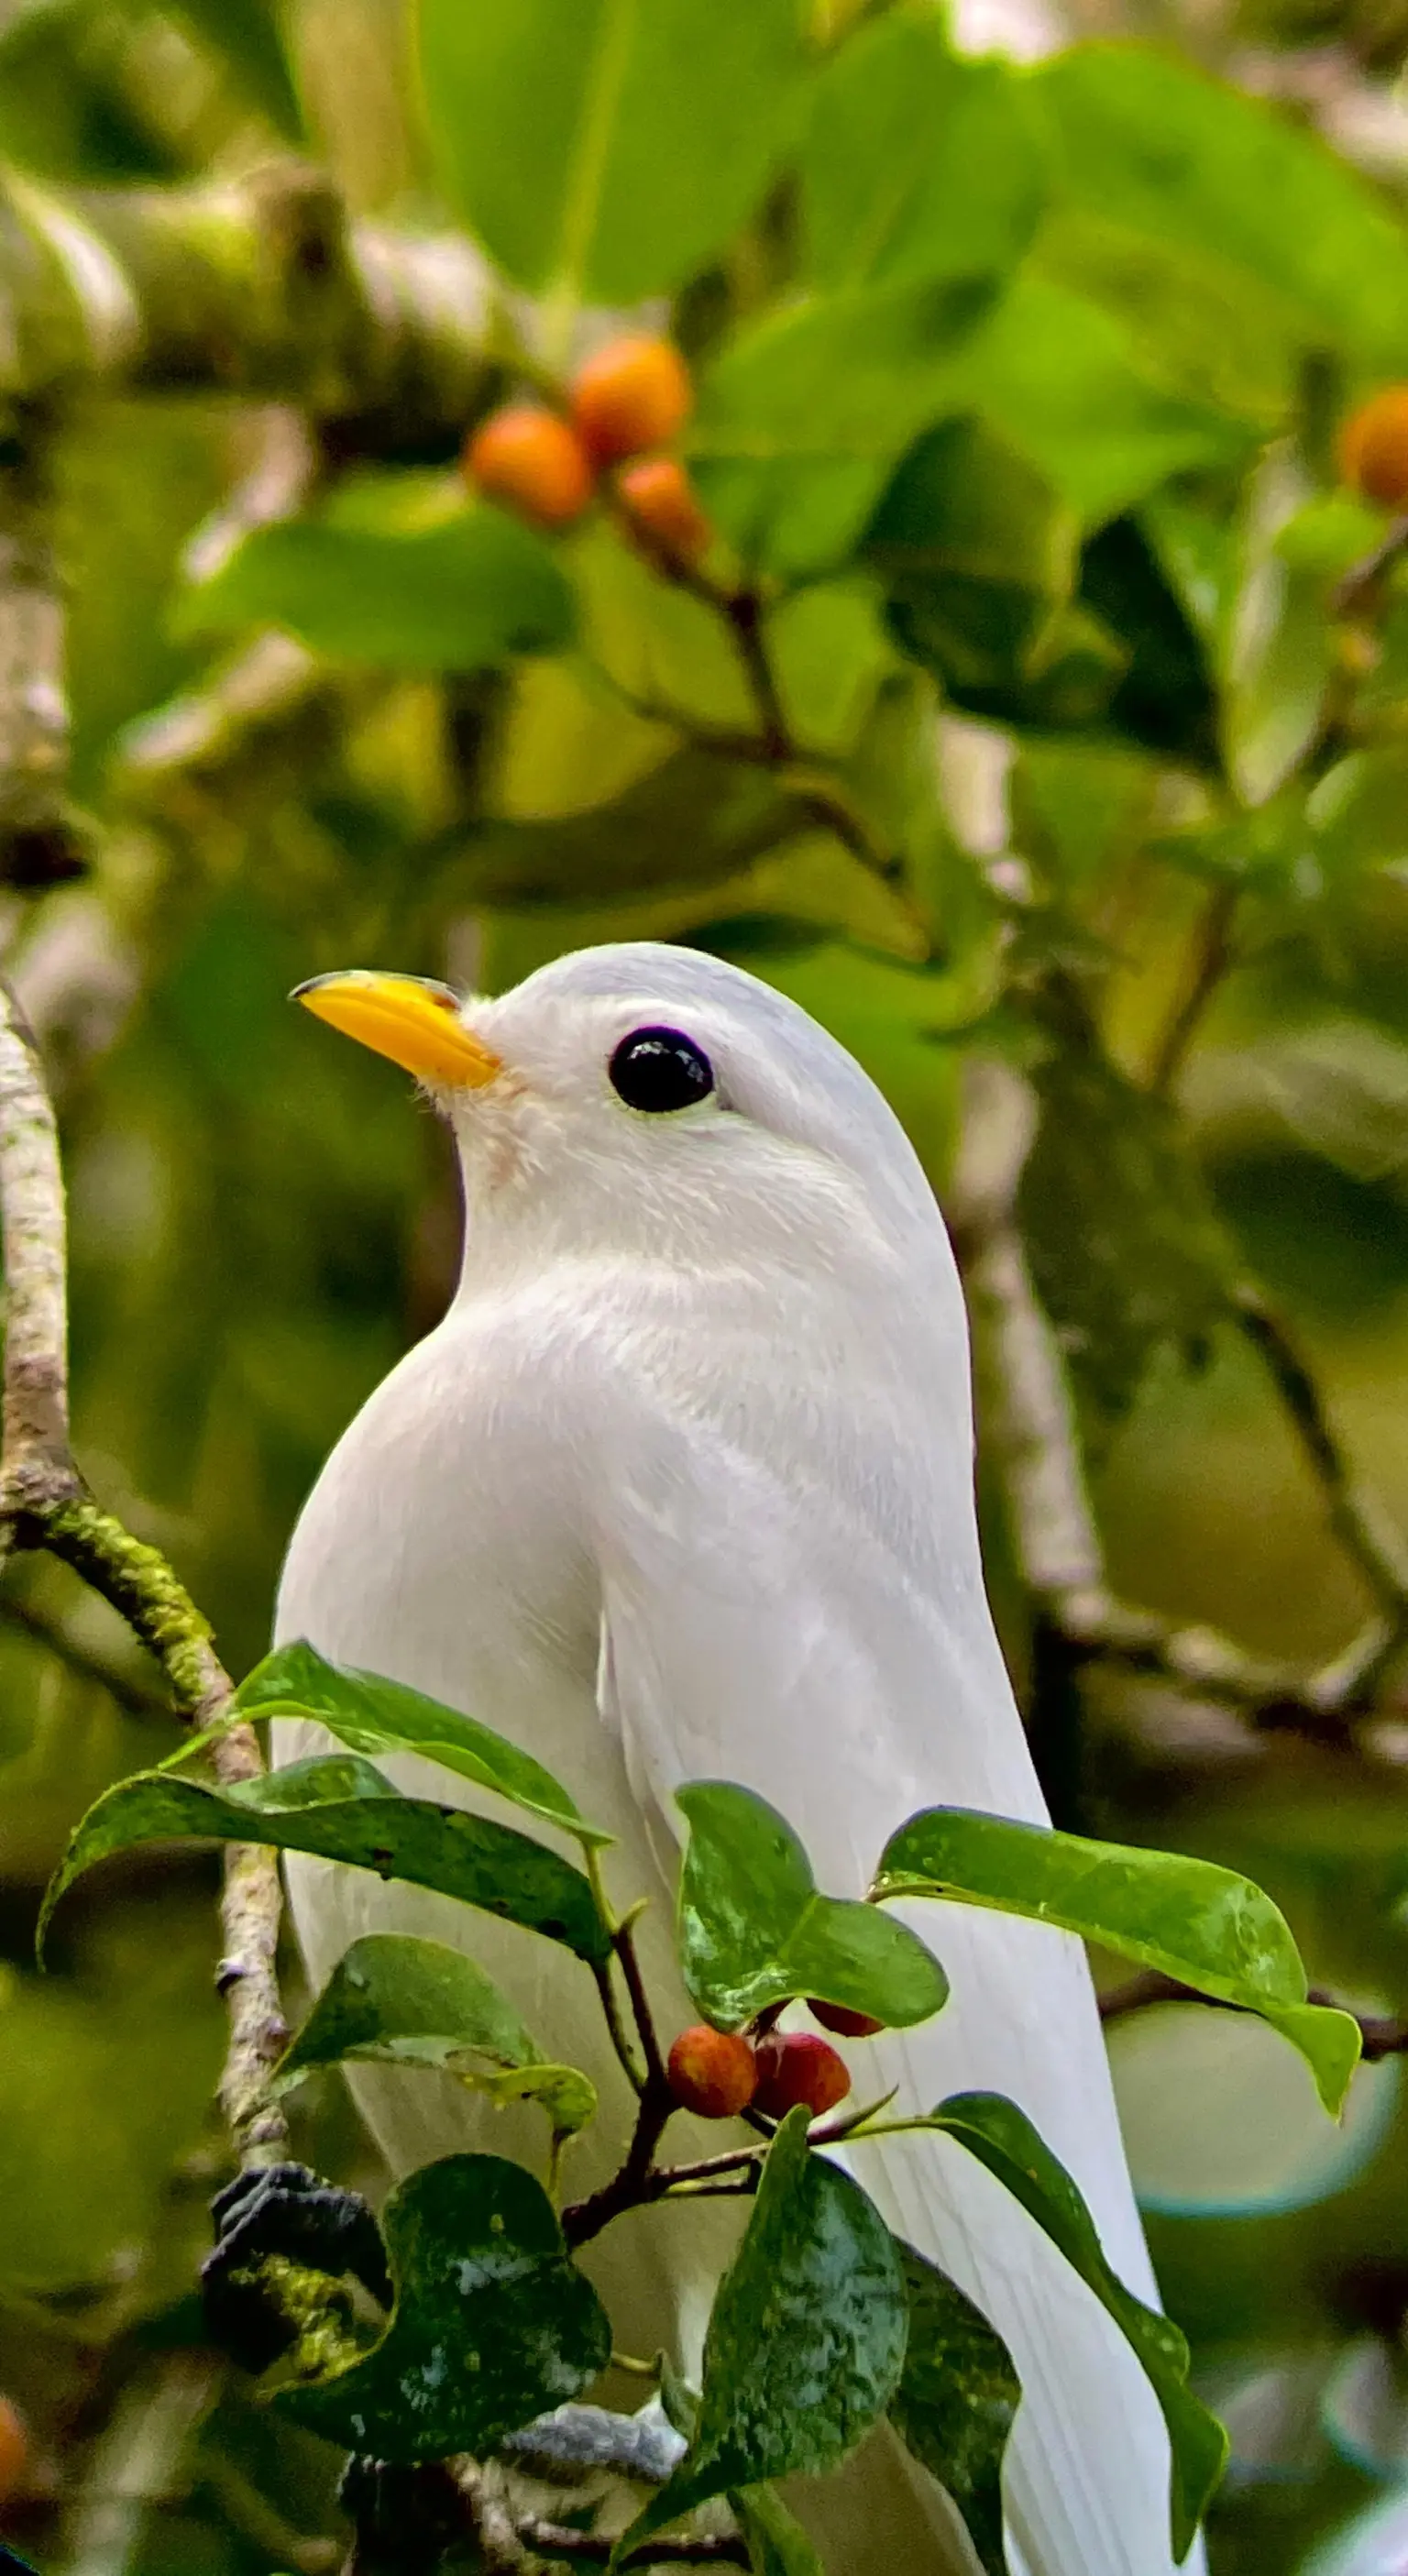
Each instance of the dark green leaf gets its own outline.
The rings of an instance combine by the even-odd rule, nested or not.
[[[1235,1871],[1186,1855],[1108,1843],[964,1810],[934,1807],[913,1817],[892,1837],[882,1857],[875,1887],[881,1897],[923,1896],[987,1907],[1051,1923],[1267,2019],[1307,2057],[1327,2110],[1337,2115],[1360,2053],[1358,2026],[1349,2014],[1306,2004],[1306,1973],[1288,1924],[1266,1893]]]
[[[815,2473],[833,2466],[864,2436],[889,2404],[901,2375],[907,2326],[904,2287],[893,2239],[870,2200],[848,2176],[807,2147],[807,2112],[789,2113],[769,2149],[744,2243],[718,2289],[707,2337],[698,2424],[690,2449],[667,2484],[642,2512],[618,2546],[618,2556],[715,2495],[798,2472]]]
[[[1078,594],[1126,654],[1125,666],[1108,704],[1108,722],[1135,743],[1211,770],[1217,770],[1216,702],[1210,654],[1139,520],[1127,514],[1101,528],[1082,550]]]
[[[557,652],[570,641],[574,626],[573,596],[549,545],[533,531],[496,509],[464,508],[430,526],[376,528],[300,520],[268,525],[245,537],[212,578],[182,596],[176,623],[183,634],[204,634],[261,623],[286,628],[313,647],[340,659],[411,671],[469,672],[495,667],[519,653]]]
[[[845,558],[877,502],[895,461],[929,423],[972,406],[959,380],[962,351],[993,302],[991,279],[966,277],[916,286],[854,289],[801,302],[752,326],[726,349],[703,378],[691,449],[710,513],[744,551],[786,574],[816,573]]]
[[[730,877],[814,824],[807,808],[762,769],[692,745],[657,765],[609,804],[551,821],[492,822],[474,831],[455,866],[455,883],[468,897],[519,908],[558,903],[597,904],[642,893],[706,884]]]
[[[1004,62],[963,60],[954,54],[941,16],[897,13],[856,34],[835,56],[818,84],[801,164],[802,206],[812,280],[827,289],[1007,270],[1026,248],[1040,208],[1044,173],[1020,77]]]
[[[1003,2538],[1001,2465],[1021,2393],[1021,2382],[1004,2341],[957,2285],[914,2248],[899,2240],[899,2254],[909,2302],[909,2326],[904,2372],[889,2409],[890,2420],[911,2452],[943,2486],[958,2509],[987,2576],[1009,2576]]]
[[[110,1853],[144,1843],[191,1837],[309,1852],[427,1887],[562,1942],[588,1963],[604,1964],[611,1948],[586,1877],[573,1866],[513,1829],[459,1809],[399,1796],[371,1765],[353,1756],[299,1762],[226,1791],[169,1773],[140,1773],[109,1790],[80,1822],[46,1896],[40,1936],[58,1899],[77,1876]]]
[[[748,2547],[752,2576],[826,2576],[822,2561],[800,2523],[771,2486],[761,2485],[730,2491],[728,2499]]]
[[[607,2365],[611,2326],[594,2290],[568,2257],[556,2215],[542,2187],[525,2169],[494,2156],[465,2154],[446,2158],[415,2173],[392,2194],[381,2218],[397,2300],[387,2333],[370,2352],[325,2381],[282,2389],[274,2402],[301,2423],[350,2449],[394,2462],[437,2461],[462,2450],[482,2454],[534,2417],[574,2397]]]
[[[567,1790],[535,1759],[490,1728],[402,1684],[374,1674],[328,1662],[303,1640],[269,1654],[242,1682],[231,1705],[234,1716],[301,1716],[315,1718],[353,1750],[366,1755],[413,1752],[492,1790],[526,1812],[562,1828],[586,1846],[607,1844],[613,1838],[584,1820]]]
[[[805,1850],[786,1820],[767,1803],[735,1784],[693,1783],[675,1794],[691,1828],[680,1880],[679,1919],[682,1967],[688,1990],[704,2016],[719,2029],[740,2030],[768,2005],[809,1995],[870,2015],[893,2027],[909,2027],[940,2011],[949,1991],[942,1969],[919,1939],[868,1903],[820,1895]]]
[[[631,301],[672,288],[703,263],[753,210],[787,134],[789,107],[802,62],[797,0],[751,0],[745,9],[719,7],[716,0],[472,0],[419,0],[419,47],[425,112],[445,188],[502,268],[521,285],[549,291],[564,303]]]
[[[1038,1291],[1061,1342],[1078,1389],[1098,1417],[1115,1420],[1130,1406],[1156,1353],[1168,1346],[1197,1357],[1226,1309],[1225,1282],[1230,1256],[1174,1111],[1133,1085],[1077,1032],[1062,1029],[1057,1050],[1033,1074],[1042,1117],[1019,1187],[1019,1219]]]
[[[187,20],[201,38],[228,62],[242,88],[287,140],[297,144],[305,139],[302,112],[287,55],[280,12],[274,0],[174,0],[178,14]]]
[[[1161,2406],[1171,2443],[1171,2520],[1175,2558],[1183,2559],[1191,2545],[1200,2519],[1220,2479],[1228,2450],[1224,2429],[1187,2387],[1189,2356],[1186,2341],[1176,2325],[1132,2296],[1106,2261],[1089,2211],[1074,2182],[1015,2103],[995,2094],[973,2093],[950,2096],[921,2124],[954,2138],[1012,2193],[1096,2295],[1134,2350]]]

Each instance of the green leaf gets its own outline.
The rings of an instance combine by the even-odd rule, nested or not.
[[[369,1763],[344,1755],[294,1764],[227,1790],[163,1773],[139,1773],[109,1790],[82,1819],[46,1895],[39,1938],[60,1896],[87,1868],[114,1852],[144,1843],[191,1837],[309,1852],[433,1890],[561,1942],[589,1964],[604,1965],[611,1950],[589,1883],[580,1871],[525,1835],[464,1810],[400,1796]]]
[[[976,62],[955,56],[939,15],[896,14],[856,34],[838,51],[818,82],[801,162],[802,215],[812,281],[828,290],[871,283],[908,284],[935,277],[1005,271],[1021,257],[1033,231],[1043,196],[1044,170],[1022,82],[1010,67],[995,60]]]
[[[814,2473],[832,2467],[860,2441],[890,2403],[901,2376],[907,2327],[904,2287],[893,2239],[867,2196],[845,2173],[807,2147],[807,2111],[790,2112],[770,2146],[746,2236],[718,2290],[706,2339],[699,2420],[688,2454],[620,2541],[614,2561],[712,2496],[799,2472]]]
[[[495,2156],[465,2154],[446,2158],[413,2174],[389,2198],[381,2219],[397,2299],[389,2328],[374,2349],[326,2380],[279,2390],[274,2403],[306,2427],[352,2450],[403,2463],[438,2461],[461,2450],[487,2454],[509,2432],[573,2397],[605,2368],[610,2355],[610,2323],[593,2287],[569,2259],[556,2215],[542,2187],[525,2169]]]
[[[400,1935],[367,1935],[353,1942],[336,1965],[270,2083],[273,2093],[285,2092],[313,2068],[364,2058],[450,2069],[466,2054],[515,2068],[542,2063],[542,2053],[507,1998],[473,1959],[441,1942]]]
[[[953,410],[973,409],[1038,470],[1087,527],[1095,527],[1149,494],[1176,473],[1238,461],[1248,436],[1212,406],[1172,392],[1142,361],[1125,330],[1087,297],[1025,270],[953,366]]]
[[[1179,62],[1165,50],[1125,42],[1074,46],[1040,67],[1031,80],[1032,102],[1049,135],[1053,194],[1157,263],[1179,260],[1190,280],[1216,293],[1222,280],[1251,291],[1306,348],[1347,347],[1397,370],[1408,331],[1408,269],[1403,228],[1375,188],[1303,125],[1294,124],[1277,108]]]
[[[788,134],[790,105],[803,66],[797,0],[751,0],[745,8],[719,7],[716,0],[472,0],[419,0],[419,55],[425,115],[445,190],[510,278],[568,301],[629,302],[674,288],[718,250],[755,207]]]
[[[913,1817],[892,1837],[881,1859],[875,1890],[880,1897],[919,1896],[992,1908],[1058,1926],[1268,2020],[1307,2056],[1327,2111],[1338,2113],[1359,2055],[1359,2027],[1348,2013],[1306,2005],[1306,1972],[1288,1925],[1271,1898],[1244,1876],[1206,1860],[1132,1846],[1118,1845],[959,1809],[934,1807]]]
[[[871,2015],[891,2027],[909,2027],[939,2012],[947,1997],[947,1981],[939,1964],[918,1938],[868,1903],[820,1895],[805,1850],[786,1820],[766,1802],[732,1783],[690,1783],[675,1796],[691,1827],[680,1879],[679,1927],[683,1975],[692,1999],[714,2027],[738,2031],[769,2005],[807,1995]]]
[[[747,555],[793,577],[823,571],[848,556],[897,459],[930,422],[971,406],[960,381],[960,354],[993,302],[993,281],[970,276],[905,287],[862,288],[809,298],[744,330],[721,354],[703,377],[690,450],[708,510]]]
[[[1200,2520],[1221,2477],[1228,2446],[1225,2431],[1187,2386],[1190,2353],[1179,2327],[1134,2297],[1106,2262],[1093,2221],[1076,2184],[1017,2106],[1003,2096],[976,2092],[950,2096],[919,2124],[954,2138],[1018,2200],[1099,2299],[1138,2357],[1162,2410],[1171,2443],[1171,2519],[1174,2554],[1180,2562],[1190,2548]]]
[[[271,2095],[286,2093],[314,2069],[351,2059],[432,2068],[458,2075],[470,2087],[501,2103],[517,2099],[536,2099],[559,2136],[574,2132],[589,2123],[598,2105],[594,2086],[579,2070],[549,2063],[506,1997],[472,1958],[439,1942],[411,1936],[367,1935],[352,1943],[337,1964],[269,2084]]]
[[[1187,1357],[1200,1355],[1225,1311],[1230,1253],[1174,1111],[1130,1082],[1102,1056],[1085,1032],[1061,1025],[1056,1049],[1031,1076],[1042,1108],[1038,1132],[1019,1184],[1018,1215],[1039,1296],[1058,1334],[1078,1392],[1098,1420],[1116,1421],[1131,1405],[1156,1354],[1171,1345]]]
[[[331,1664],[304,1640],[275,1649],[245,1678],[233,1698],[232,1717],[300,1716],[315,1718],[355,1752],[371,1755],[410,1751],[503,1796],[522,1810],[556,1826],[588,1847],[608,1844],[613,1837],[585,1821],[567,1790],[539,1762],[490,1728],[398,1682],[359,1669]]]
[[[809,810],[756,764],[734,761],[692,744],[658,765],[610,804],[550,822],[492,822],[478,828],[466,844],[454,880],[468,898],[519,908],[562,903],[592,904],[724,880],[809,828]]]
[[[823,2563],[802,2526],[770,2485],[731,2490],[728,2499],[748,2548],[752,2576],[826,2576]]]
[[[1010,2576],[1004,2547],[1001,2472],[1003,2457],[1021,2394],[1021,2383],[1005,2343],[965,2293],[918,2250],[897,2239],[909,2306],[909,2326],[904,2370],[888,2416],[910,2451],[947,2491],[959,2511],[986,2576]]]
[[[461,509],[437,524],[407,529],[330,524],[313,518],[260,527],[242,540],[211,579],[183,594],[174,619],[179,633],[196,636],[260,623],[285,628],[319,651],[346,660],[417,672],[470,672],[497,667],[519,654],[561,651],[575,629],[573,596],[549,545],[525,525],[488,505]]]

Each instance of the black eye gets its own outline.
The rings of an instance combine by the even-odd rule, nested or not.
[[[668,1027],[649,1026],[635,1030],[620,1042],[610,1060],[609,1075],[616,1092],[629,1107],[646,1112],[675,1112],[705,1098],[713,1089],[713,1072],[706,1054],[690,1038]]]

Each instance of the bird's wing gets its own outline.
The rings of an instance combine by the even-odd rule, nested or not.
[[[949,1571],[925,1589],[895,1550],[871,1495],[847,1494],[845,1474],[774,1470],[717,1411],[640,1407],[599,1499],[596,1539],[602,1586],[601,1714],[622,1738],[633,1783],[662,1844],[681,1830],[671,1793],[687,1779],[727,1777],[770,1799],[798,1829],[828,1892],[863,1893],[888,1833],[920,1804],[955,1803],[1031,1818],[1044,1812],[981,1587],[970,1502],[965,1505]],[[853,2165],[895,2229],[948,2270],[991,2317],[1010,2344],[1025,2387],[1005,2479],[1011,2537],[1026,2576],[1168,2576],[1168,2445],[1153,2396],[1111,2322],[1018,2206],[950,2141],[921,2139],[853,2151]],[[946,1905],[926,1905],[908,1917],[943,1959],[953,1985],[949,2008],[923,2031],[862,2044],[852,2059],[866,2094],[897,2085],[914,2108],[972,2086],[1011,2094],[1082,2185],[1110,2258],[1140,2297],[1156,2296],[1125,2166],[1089,1975],[1079,1943],[1046,1927]]]

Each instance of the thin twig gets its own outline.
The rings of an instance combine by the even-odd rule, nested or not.
[[[1099,2013],[1103,2022],[1111,2022],[1158,2004],[1189,2003],[1238,2013],[1248,2008],[1205,1993],[1162,1972],[1148,1968],[1099,1995]],[[1371,2063],[1408,2052],[1408,2023],[1396,2018],[1355,2013],[1338,1998],[1324,1989],[1310,1988],[1306,2001],[1348,2013],[1360,2029],[1363,2060]]]
[[[1324,1496],[1331,1527],[1397,1638],[1408,1635],[1408,1564],[1395,1535],[1358,1492],[1349,1462],[1331,1425],[1316,1383],[1286,1328],[1254,1287],[1244,1283],[1234,1294],[1236,1322],[1264,1360]]]
[[[1180,1072],[1197,1028],[1212,998],[1234,962],[1231,934],[1241,890],[1231,882],[1213,888],[1195,932],[1191,971],[1170,1018],[1155,1047],[1147,1075],[1147,1089],[1157,1097],[1167,1096]]]
[[[0,984],[0,1227],[3,1231],[6,1320],[0,1472],[0,1528],[7,1547],[42,1548],[65,1561],[118,1610],[163,1668],[177,1713],[199,1728],[220,1712],[232,1688],[211,1644],[208,1626],[162,1554],[137,1538],[90,1496],[72,1457],[68,1419],[65,1201],[56,1129],[37,1049],[13,995]],[[229,2041],[221,2087],[222,2105],[242,2163],[275,2162],[289,2153],[284,2114],[264,2097],[266,2082],[288,2036],[274,1970],[281,1902],[276,1856],[264,1847],[231,1847],[226,1852],[221,1913],[224,1953],[218,1977],[229,2016]],[[238,1727],[218,1738],[213,1754],[221,1783],[229,1788],[260,1775],[263,1760],[252,1728]]]

